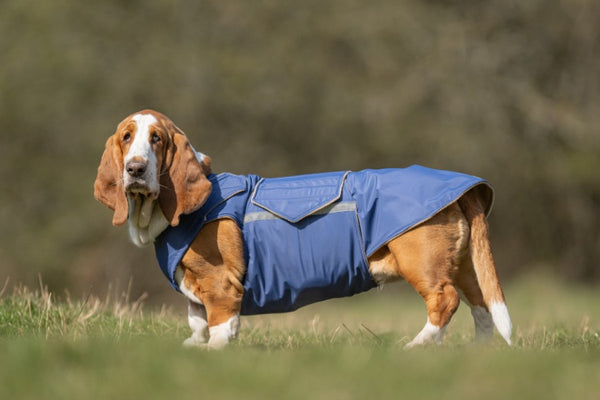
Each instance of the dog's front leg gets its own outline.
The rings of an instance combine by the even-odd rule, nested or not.
[[[213,349],[220,349],[226,346],[230,340],[236,338],[240,323],[239,313],[236,313],[221,323],[213,323],[210,327],[207,316],[207,311],[204,305],[198,303],[190,300],[188,307],[188,322],[193,334],[183,342],[184,346],[197,347],[203,347]],[[226,318],[221,315],[218,320],[222,320]],[[213,315],[211,319],[216,319]]]
[[[236,287],[242,284],[234,285],[227,283],[222,285],[212,280],[211,285],[200,278],[199,283],[205,282],[205,287],[210,287],[214,290],[215,285],[221,288],[213,292],[206,291],[204,296],[194,294],[200,292],[200,289],[191,290],[186,282],[183,271],[179,268],[176,273],[181,291],[189,298],[188,311],[188,322],[193,334],[183,342],[185,346],[205,347],[211,349],[220,349],[226,346],[230,340],[237,337],[240,321],[241,296]]]
[[[198,313],[194,314],[194,321],[199,324],[202,333],[199,337],[206,338],[206,325],[208,329],[208,341],[205,346],[212,349],[219,349],[224,347],[233,339],[237,337],[240,322],[239,318],[243,293],[242,278],[245,270],[241,232],[236,223],[231,220],[223,219],[208,224],[199,232],[191,246],[182,259],[181,266],[175,273],[181,290],[188,298],[203,306],[201,318],[197,319]]]
[[[207,343],[209,337],[209,333],[206,310],[204,306],[190,300],[188,307],[188,322],[193,334],[183,342],[184,346],[202,346]]]
[[[228,344],[230,340],[236,338],[239,329],[240,321],[239,314],[235,314],[226,321],[217,325],[209,327],[210,337],[208,343],[208,347],[212,349],[220,349],[224,347]]]
[[[212,290],[204,296],[203,303],[206,308],[209,334],[209,339],[207,345],[209,349],[220,349],[226,346],[231,340],[236,338],[240,324],[241,296],[239,289],[240,283],[236,281],[236,285],[227,279],[224,279],[217,283],[213,281],[211,288]]]

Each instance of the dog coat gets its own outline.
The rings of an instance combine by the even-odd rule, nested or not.
[[[369,271],[367,259],[389,241],[433,216],[475,186],[489,184],[480,178],[454,172],[436,170],[415,165],[402,169],[365,170],[356,172],[345,171],[278,178],[264,178],[254,175],[213,174],[208,177],[212,184],[212,192],[205,204],[198,210],[190,214],[181,216],[179,226],[167,228],[154,242],[159,266],[175,290],[180,291],[175,278],[175,270],[194,238],[205,224],[218,219],[229,218],[235,221],[243,233],[244,253],[247,270],[243,281],[244,289],[241,314],[247,315],[291,311],[308,304],[331,298],[349,296],[372,288],[377,285]],[[492,196],[490,196],[486,212],[491,209]]]

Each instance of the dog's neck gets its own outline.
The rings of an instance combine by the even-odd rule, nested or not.
[[[129,216],[128,221],[130,238],[135,245],[139,247],[145,246],[154,242],[155,238],[159,236],[169,225],[169,223],[159,207],[157,199],[140,195],[132,195],[128,194],[127,198],[129,203]]]

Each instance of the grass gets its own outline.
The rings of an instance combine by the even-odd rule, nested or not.
[[[313,305],[289,314],[244,318],[239,339],[222,352],[209,352],[182,348],[180,344],[189,333],[184,315],[167,309],[145,312],[142,299],[131,301],[127,296],[73,300],[67,294],[59,300],[44,288],[33,290],[21,287],[0,297],[0,399],[160,399],[164,398],[191,399],[259,399],[278,398],[301,399],[450,398],[598,399],[597,383],[600,379],[600,304],[597,291],[588,288],[564,286],[551,279],[540,280],[540,275],[522,279],[507,288],[507,296],[515,330],[513,347],[507,348],[498,336],[487,346],[472,344],[472,323],[468,310],[463,305],[449,327],[444,345],[406,351],[401,348],[423,325],[425,317],[422,301],[407,287],[390,286],[383,291]]]

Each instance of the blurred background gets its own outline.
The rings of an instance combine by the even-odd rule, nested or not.
[[[111,212],[93,199],[93,183],[105,142],[125,116],[144,108],[154,108],[168,115],[190,138],[196,148],[212,157],[214,171],[275,176],[337,170],[408,166],[414,163],[486,177],[495,187],[497,198],[490,219],[493,245],[502,281],[512,282],[524,274],[551,274],[563,280],[600,284],[600,3],[592,0],[467,1],[377,0],[184,2],[171,0],[86,2],[70,0],[4,0],[0,6],[0,284],[37,286],[40,279],[53,290],[77,295],[105,295],[110,288],[129,286],[132,297],[148,292],[150,304],[170,303],[177,298],[159,271],[152,247],[139,249],[130,244],[126,229],[111,226]]]

